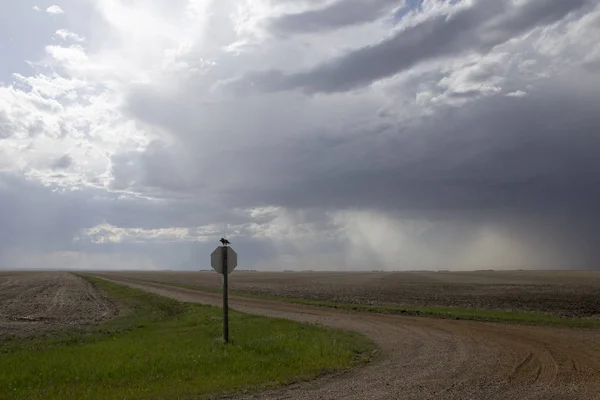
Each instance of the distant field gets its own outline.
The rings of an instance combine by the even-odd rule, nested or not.
[[[374,272],[352,273],[326,272],[281,272],[275,273],[236,271],[231,275],[230,284],[231,289],[259,295],[367,305],[389,305],[468,308],[494,310],[539,312],[568,317],[600,317],[600,271],[488,271],[466,272]],[[217,288],[221,285],[220,275],[210,271],[196,272],[183,272],[165,271],[161,272],[118,272],[119,276],[126,278]]]

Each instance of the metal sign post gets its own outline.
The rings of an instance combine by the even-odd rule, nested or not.
[[[222,268],[224,272],[223,275],[223,339],[225,343],[229,343],[229,337],[228,314],[228,273],[227,256],[227,252],[228,248],[223,245],[221,249],[223,254],[222,258],[223,260]]]
[[[228,274],[232,272],[237,265],[237,253],[232,248],[227,245],[231,244],[225,239],[220,239],[224,246],[219,246],[211,255],[211,265],[216,272],[223,274],[223,339],[225,343],[229,343],[228,305]]]

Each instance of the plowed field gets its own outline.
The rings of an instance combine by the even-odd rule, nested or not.
[[[77,325],[83,325],[95,323],[109,318],[118,312],[118,307],[105,298],[88,282],[72,274],[63,272],[0,272],[0,339],[17,336],[21,337]]]

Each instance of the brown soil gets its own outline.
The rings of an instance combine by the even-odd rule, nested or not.
[[[421,318],[344,311],[279,302],[231,296],[229,305],[236,310],[269,316],[316,323],[361,332],[376,342],[381,350],[381,355],[369,366],[343,374],[273,390],[257,395],[248,395],[243,398],[282,399],[524,399],[600,399],[600,334],[595,330],[516,326],[501,324]],[[204,292],[132,280],[124,278],[125,273],[101,274],[120,283],[184,301],[221,305],[221,294]],[[233,274],[230,281],[239,280],[239,275]]]
[[[28,336],[72,326],[96,323],[115,315],[119,308],[104,297],[88,282],[72,274],[63,272],[0,272],[0,340],[10,337],[20,336]]]
[[[600,271],[503,271],[455,272],[375,272],[353,273],[317,272],[296,272],[274,273],[236,271],[232,276],[229,288],[251,293],[329,301],[378,305],[387,304],[411,306],[449,306],[471,308],[545,312],[568,317],[600,317]],[[221,281],[219,275],[213,272],[121,272],[120,276],[131,278],[209,287],[220,287]]]

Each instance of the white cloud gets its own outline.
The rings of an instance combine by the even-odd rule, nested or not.
[[[220,231],[216,226],[205,226],[194,228],[160,228],[156,229],[126,228],[118,227],[105,223],[91,228],[82,230],[74,240],[88,240],[96,244],[119,243],[149,243],[188,242],[198,242],[215,241],[219,238]]]
[[[518,91],[511,92],[506,94],[506,96],[511,97],[524,97],[528,95],[528,93],[524,91],[520,90],[516,90]]]
[[[72,40],[76,42],[85,42],[85,38],[84,38],[76,33],[70,31],[65,29],[60,29],[55,32],[55,37],[59,37],[63,40]]]
[[[3,142],[2,150],[8,149],[5,160],[12,172],[20,173],[48,184],[52,183],[69,186],[91,185],[104,187],[108,185],[110,177],[111,156],[117,152],[140,148],[149,142],[149,137],[132,122],[114,110],[122,101],[122,94],[108,89],[101,80],[92,79],[101,75],[94,65],[90,64],[83,48],[76,46],[69,47],[51,46],[47,52],[68,71],[70,78],[54,72],[47,75],[42,73],[28,77],[16,74],[14,85],[0,87],[0,112],[4,112],[3,129],[11,134]],[[66,153],[70,153],[74,164],[67,173],[57,175],[51,166]]]
[[[40,7],[36,5],[32,7],[33,10],[38,12],[42,11]]]
[[[64,14],[64,10],[59,6],[57,5],[51,5],[53,6],[49,6],[46,10],[47,13],[55,15]]]

